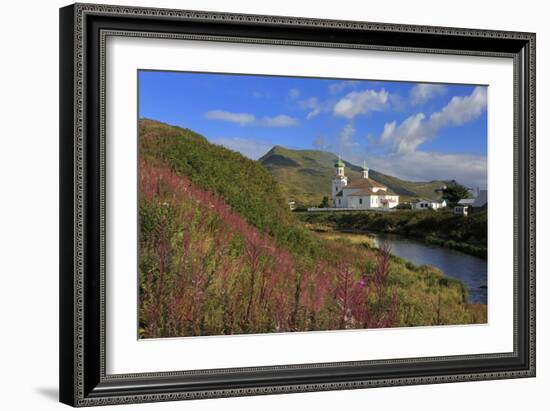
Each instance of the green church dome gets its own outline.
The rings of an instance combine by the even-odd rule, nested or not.
[[[345,167],[345,166],[344,162],[340,159],[337,159],[339,160],[335,163],[335,167]]]

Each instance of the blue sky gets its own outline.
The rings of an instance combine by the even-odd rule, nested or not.
[[[486,86],[354,80],[146,71],[139,71],[139,116],[189,128],[203,135],[211,141],[240,152],[253,159],[259,158],[275,145],[298,149],[320,149],[332,152],[355,164],[366,162],[373,169],[409,180],[426,181],[437,179],[455,179],[473,187],[486,188],[487,170],[487,90]]]

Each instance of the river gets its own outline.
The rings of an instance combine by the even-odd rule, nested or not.
[[[368,235],[378,246],[382,241],[391,244],[391,253],[406,260],[410,261],[418,265],[424,264],[433,266],[439,269],[447,276],[462,280],[467,287],[469,292],[469,302],[487,304],[487,260],[473,256],[457,251],[437,246],[429,245],[413,239],[396,235],[369,232]]]

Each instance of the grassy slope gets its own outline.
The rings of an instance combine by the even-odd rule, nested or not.
[[[303,204],[314,205],[319,204],[323,196],[330,196],[330,184],[334,174],[334,166],[337,156],[328,152],[313,150],[292,150],[280,146],[276,146],[259,160],[279,183],[286,198],[291,198]],[[431,199],[437,197],[435,190],[443,185],[444,181],[418,182],[405,181],[393,176],[380,173],[374,170],[370,170],[369,174],[371,178],[387,186],[405,199],[418,197]],[[346,174],[352,181],[361,177],[361,168],[346,162]]]
[[[151,120],[141,120],[139,125],[140,139],[140,157],[147,163],[155,167],[161,167],[187,177],[198,189],[220,195],[229,207],[262,233],[267,233],[278,245],[292,254],[298,270],[295,274],[300,278],[300,270],[315,270],[315,265],[320,263],[336,265],[340,262],[351,262],[356,277],[366,270],[373,270],[376,264],[377,253],[362,246],[324,240],[305,228],[290,211],[276,181],[258,162],[246,159],[241,155],[225,148],[209,143],[205,138],[190,130],[171,126]],[[429,267],[418,267],[395,259],[391,264],[390,285],[399,297],[399,321],[401,325],[427,325],[439,323],[452,324],[478,322],[485,322],[485,309],[465,305],[463,284],[443,278],[441,272]],[[181,232],[188,230],[185,219],[174,221],[172,245],[181,241]],[[434,318],[435,304],[443,304],[444,318]],[[208,228],[212,239],[206,242],[216,241],[217,230],[213,226]],[[157,204],[149,204],[148,208],[157,209],[163,205],[162,197],[158,197]],[[177,250],[166,255],[177,255]]]
[[[140,140],[140,156],[152,164],[166,166],[178,173],[187,176],[192,182],[202,189],[216,193],[222,196],[232,209],[240,214],[261,232],[265,232],[276,238],[279,244],[309,255],[316,252],[318,245],[297,222],[295,217],[290,211],[274,179],[258,162],[247,159],[238,153],[210,143],[202,136],[188,129],[170,126],[159,122],[144,119],[139,122]]]

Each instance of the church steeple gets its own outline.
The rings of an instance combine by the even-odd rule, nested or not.
[[[338,160],[335,164],[336,172],[336,176],[341,179],[345,177],[344,172],[345,165],[344,163],[339,156]]]
[[[345,167],[345,164],[339,156],[337,162],[335,162],[335,168],[336,172],[335,176],[332,181],[332,186],[331,190],[333,201],[333,207],[346,207],[345,199],[341,197],[341,192],[343,188],[347,186],[348,181],[344,171]],[[337,198],[338,194],[340,197]]]
[[[363,162],[362,171],[362,178],[364,179],[368,179],[369,177],[369,168],[367,166],[365,161]]]

